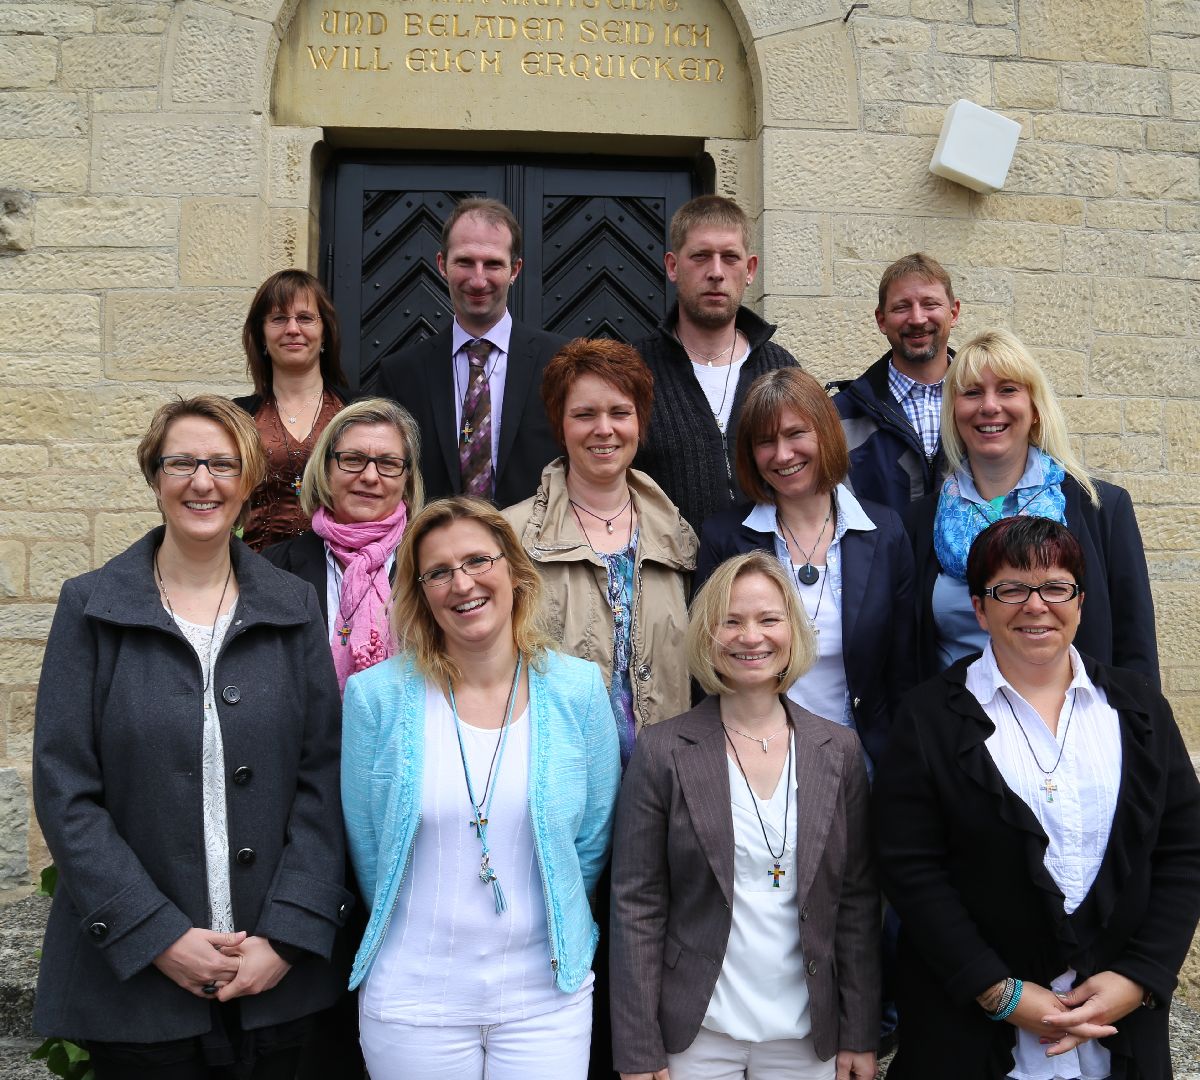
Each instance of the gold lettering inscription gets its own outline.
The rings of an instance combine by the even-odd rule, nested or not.
[[[499,0],[504,6],[525,7],[533,6],[563,8],[583,8],[594,9],[601,5],[602,0]],[[673,3],[677,3],[677,0],[669,0]]]
[[[708,25],[698,26],[694,24],[677,24],[663,23],[663,42],[669,46],[685,48],[696,48],[700,47],[711,48],[710,29]]]
[[[323,10],[321,21],[322,32],[329,35],[361,35],[378,36],[387,30],[387,18],[383,13],[374,11],[363,12],[355,11]]]
[[[308,45],[307,49],[313,68],[328,71],[335,67],[348,71],[381,72],[390,70],[392,66],[391,62],[383,63],[380,47],[344,46],[316,46]]]
[[[521,69],[525,75],[548,77],[553,75],[566,76],[587,80],[592,78],[605,79],[629,77],[638,80],[705,82],[721,82],[724,76],[724,64],[716,58],[687,57],[676,59],[665,56],[575,53],[568,56],[558,52],[526,52],[522,58]]]
[[[464,74],[475,72],[501,74],[501,53],[497,50],[430,48],[415,47],[409,50],[405,58],[406,69],[414,73],[434,72],[440,74],[454,72]]]
[[[535,41],[563,41],[565,37],[565,22],[560,18],[547,18],[527,17],[522,24],[522,33],[526,40]]]
[[[516,37],[518,25],[517,20],[510,16],[487,16],[475,15],[474,32],[476,37],[486,37],[496,40],[511,40]]]
[[[601,39],[607,44],[649,45],[654,43],[655,35],[653,26],[647,22],[613,19],[602,22],[590,19],[581,20],[579,40],[581,44],[589,44]]]

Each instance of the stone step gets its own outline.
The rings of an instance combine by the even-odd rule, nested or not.
[[[0,1076],[7,1080],[52,1080],[44,1062],[30,1060],[29,1054],[39,1045],[39,1041],[19,1039],[0,1038]]]
[[[49,899],[26,895],[9,902],[0,901],[0,1039],[6,1042],[34,1040],[32,1013],[38,966],[38,956],[49,906]],[[24,1074],[11,1073],[5,1068],[0,1070],[0,1075],[6,1078]]]

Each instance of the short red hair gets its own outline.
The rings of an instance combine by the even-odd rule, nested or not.
[[[545,367],[542,382],[542,396],[550,427],[560,446],[564,446],[564,418],[566,398],[573,384],[584,375],[593,375],[615,386],[620,392],[629,396],[634,405],[639,427],[639,442],[644,443],[648,435],[653,399],[653,375],[637,351],[630,345],[610,339],[577,338],[564,345]]]

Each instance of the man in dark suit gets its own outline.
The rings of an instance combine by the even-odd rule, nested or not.
[[[507,308],[507,295],[522,266],[520,226],[509,209],[494,199],[469,198],[459,202],[444,226],[437,267],[447,282],[455,315],[451,326],[431,338],[385,357],[374,390],[408,408],[421,430],[421,470],[427,499],[461,493],[478,494],[502,507],[525,500],[536,492],[542,469],[561,452],[549,428],[540,392],[543,367],[566,340],[513,320]]]

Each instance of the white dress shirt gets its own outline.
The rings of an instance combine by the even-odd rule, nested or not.
[[[1069,649],[1073,676],[1059,716],[1056,736],[1036,711],[1012,686],[999,670],[989,641],[981,657],[968,667],[965,684],[996,728],[985,744],[1006,785],[1030,808],[1049,839],[1043,863],[1064,896],[1064,910],[1069,914],[1080,905],[1094,882],[1105,853],[1119,793],[1122,753],[1119,719],[1103,692],[1091,682],[1075,648]],[[1014,1050],[1013,1080],[1101,1080],[1111,1073],[1109,1052],[1095,1039],[1057,1058],[1048,1058],[1036,1035],[1020,1030]],[[1073,988],[1077,973],[1070,968],[1051,981],[1051,989],[1061,993]],[[1047,792],[1046,781],[1053,783],[1053,791]]]
[[[842,483],[835,488],[836,526],[818,581],[810,587],[800,583],[779,526],[776,507],[772,504],[757,504],[743,521],[743,525],[757,532],[773,534],[775,553],[789,574],[807,613],[817,623],[819,655],[816,664],[787,690],[787,696],[801,706],[842,726],[855,728],[844,665],[841,626],[843,588],[841,542],[847,530],[873,531],[876,527],[849,489]]]

